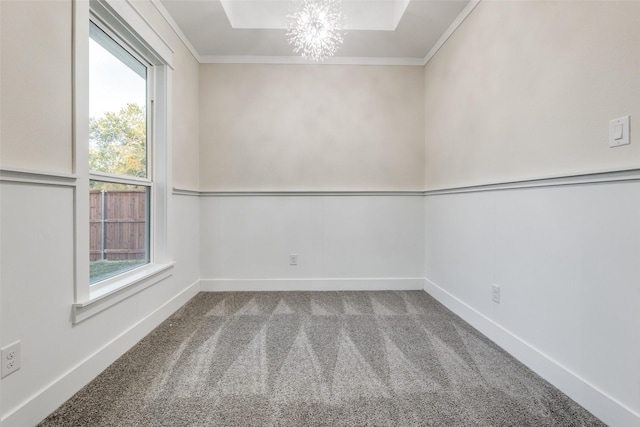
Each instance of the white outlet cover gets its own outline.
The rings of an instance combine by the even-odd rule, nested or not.
[[[1,368],[1,379],[20,369],[21,365],[21,359],[20,340],[8,346],[3,348],[0,351],[2,363]]]
[[[498,304],[500,303],[500,286],[495,284],[493,285],[492,286],[492,301]]]
[[[630,116],[625,116],[620,118],[609,121],[609,147],[616,147],[630,144]],[[616,129],[620,129],[621,126],[622,132],[621,138],[616,139],[617,135],[616,134]]]

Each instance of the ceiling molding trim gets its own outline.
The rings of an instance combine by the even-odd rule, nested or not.
[[[471,0],[451,24],[424,58],[367,57],[332,57],[320,64],[302,58],[298,56],[249,56],[217,55],[200,55],[160,0],[149,0],[173,30],[197,61],[202,64],[272,64],[295,65],[348,65],[397,66],[425,66],[482,0]]]
[[[432,58],[464,21],[470,14],[480,2],[482,0],[471,0],[460,13],[438,40],[424,58],[421,65],[426,65]]]
[[[151,2],[154,6],[180,39],[190,52],[196,60],[200,63],[202,63],[200,55],[194,47],[188,38],[183,32],[170,14],[161,2],[160,0],[151,0]]]
[[[205,55],[200,57],[200,62],[207,64],[272,64],[295,65],[360,65],[383,66],[424,66],[424,62],[422,58],[404,58],[382,57],[333,57],[321,63],[310,61],[298,56],[223,56]]]

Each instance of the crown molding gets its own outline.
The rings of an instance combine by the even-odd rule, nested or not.
[[[164,6],[160,0],[151,0],[151,2],[167,23],[173,30],[197,61],[202,64],[269,64],[292,65],[359,65],[382,66],[425,66],[482,0],[471,0],[460,13],[424,58],[386,57],[344,57],[336,56],[328,59],[320,64],[312,61],[306,60],[298,56],[258,56],[210,55],[201,55],[195,48]]]
[[[382,66],[424,66],[423,58],[404,58],[382,57],[346,57],[334,56],[321,63],[314,62],[303,58],[299,56],[228,56],[206,55],[201,57],[200,62],[206,64],[272,64],[295,65],[359,65]]]
[[[170,26],[192,55],[199,63],[202,63],[200,55],[187,37],[161,2],[160,0],[151,0],[152,4],[161,15],[167,23]]]
[[[426,65],[452,35],[459,27],[475,8],[479,4],[481,0],[471,0],[460,13],[438,40],[424,58],[421,65]]]

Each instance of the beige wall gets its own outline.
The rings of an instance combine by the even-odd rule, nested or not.
[[[35,425],[195,294],[199,288],[199,200],[193,197],[175,196],[170,197],[167,229],[170,255],[175,264],[171,277],[151,286],[75,326],[71,322],[75,274],[74,205],[76,186],[71,184],[42,185],[38,182],[5,180],[0,178],[0,295],[0,347],[21,340],[22,366],[20,370],[2,380],[0,395],[0,418],[3,426],[22,426]],[[1,128],[0,163],[1,167],[65,173],[72,173],[72,4],[71,0],[25,1],[0,0],[1,48]],[[198,185],[198,64],[151,3],[147,0],[131,2],[173,49],[172,109],[173,171],[174,182],[189,187]],[[38,260],[39,268],[33,268],[33,260]]]
[[[72,9],[70,1],[1,1],[1,99],[2,125],[0,131],[0,166],[51,172],[71,173],[73,160],[72,127]],[[198,76],[199,64],[151,3],[146,1],[135,1],[134,4],[174,50],[172,135],[173,153],[173,181],[176,186],[196,188],[198,184]]]
[[[176,49],[173,88],[173,179],[176,187],[226,190],[276,189],[281,190],[401,189],[440,188],[639,166],[640,148],[633,130],[640,116],[640,2],[486,2],[482,2],[425,68],[423,82],[420,67],[233,65],[199,65],[149,2],[134,2]],[[71,2],[3,1],[1,18],[1,81],[2,125],[0,131],[0,165],[56,172],[72,172],[71,85]],[[632,115],[632,145],[610,149],[607,144],[609,120],[627,114]]]
[[[421,190],[424,178],[423,67],[252,65],[200,65],[200,186],[204,190]]]
[[[610,169],[640,167],[640,71],[640,2],[563,2],[505,2],[482,1],[425,68],[425,88],[426,188],[432,189],[507,181]],[[612,149],[608,147],[608,120],[631,114],[632,145]]]
[[[135,0],[134,4],[143,14],[174,50],[173,63],[174,67],[172,85],[172,144],[173,186],[181,188],[197,189],[199,178],[199,128],[198,101],[199,97],[198,82],[199,64],[170,26],[158,12],[154,5],[148,1]]]
[[[172,104],[174,118],[172,136],[173,186],[180,188],[197,189],[199,185],[199,115],[198,111],[199,93],[198,87],[199,75],[199,64],[187,50],[183,49],[174,54],[175,67],[182,72],[176,77],[174,73],[174,81],[172,93],[173,105]]]
[[[6,167],[41,170],[50,172],[71,173],[72,169],[72,55],[72,10],[70,2],[56,1],[1,1],[0,5],[2,9],[0,25],[0,73],[1,77],[0,98],[2,118],[0,132],[0,165]]]

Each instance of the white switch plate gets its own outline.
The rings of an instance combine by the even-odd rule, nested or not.
[[[293,266],[297,266],[298,262],[298,255],[296,254],[290,254],[290,265]]]
[[[610,121],[609,126],[609,147],[616,147],[630,144],[630,140],[629,136],[630,132],[630,116],[625,116],[620,118],[616,119]],[[616,134],[616,128],[620,129],[620,125],[622,128],[622,133],[621,138],[616,139],[616,136],[621,136]]]

